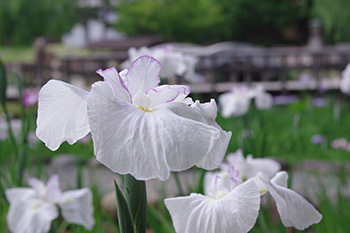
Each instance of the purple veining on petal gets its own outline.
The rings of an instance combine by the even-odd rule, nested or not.
[[[160,62],[156,59],[153,57],[146,55],[142,55],[144,56],[141,56],[136,59],[131,63],[130,67],[127,72],[125,78],[126,76],[126,81],[129,82],[128,77],[128,75],[130,71],[134,66],[134,63],[139,60],[139,59],[146,58],[153,60],[159,64],[160,68],[157,75],[158,79],[157,86],[159,86],[160,80],[160,72],[162,68]]]
[[[242,183],[242,181],[239,175],[239,170],[235,170],[234,167],[235,166],[230,166],[228,170],[228,174],[230,175],[230,179],[233,184],[232,190],[236,188],[236,187]]]
[[[117,74],[117,76],[119,79],[119,81],[123,89],[124,88],[126,90],[129,95],[131,103],[132,105],[132,97],[126,85],[120,76],[119,73],[115,67],[110,67],[112,68],[108,68],[104,70],[100,69],[97,70],[96,73],[103,77],[104,81],[106,81],[108,84],[108,80],[104,77],[104,74],[110,70],[114,70]],[[113,92],[115,91],[114,89]]]

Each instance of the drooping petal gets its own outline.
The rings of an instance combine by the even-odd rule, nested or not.
[[[222,198],[216,200],[199,194],[191,194],[190,196],[165,199],[165,203],[171,215],[175,229],[177,233],[200,233],[204,232],[209,233],[229,233],[233,232],[238,233],[247,233],[254,225],[257,218],[260,206],[260,195],[255,185],[254,181],[250,180],[242,184]]]
[[[268,190],[276,202],[277,208],[282,222],[284,226],[288,227],[292,226],[299,230],[303,230],[307,228],[311,225],[320,222],[323,216],[307,201],[300,195],[294,191],[287,188],[287,184],[288,174],[284,171],[276,174],[276,176],[270,181],[269,177],[262,173],[258,173],[258,176],[261,180],[266,186]]]
[[[18,233],[45,233],[50,230],[51,222],[58,217],[58,210],[56,206],[47,202],[43,202],[42,200],[38,199],[28,198],[30,199],[23,199],[15,203],[11,203],[7,217],[7,221],[8,227],[11,232]],[[8,196],[12,194],[7,193]]]
[[[190,88],[189,86],[179,85],[163,85],[161,86],[157,86],[159,87],[149,89],[146,94],[150,96],[151,102],[151,108],[153,109],[157,107],[158,105],[165,104],[171,102],[179,102],[183,101],[190,92]]]
[[[197,110],[182,103],[175,102],[169,103],[164,107],[158,108],[154,111],[144,111],[133,105],[114,100],[113,94],[106,83],[98,82],[93,85],[88,101],[89,111],[89,120],[94,144],[95,154],[98,160],[113,171],[121,174],[125,174],[129,173],[139,180],[146,180],[154,178],[164,180],[168,178],[171,171],[179,171],[187,169],[193,166],[202,158],[210,153],[215,145],[220,142],[220,130],[215,127],[208,125],[202,114]]]
[[[141,90],[141,91],[145,92],[151,88],[154,88],[158,86],[160,81],[159,74],[161,67],[160,63],[155,59],[149,56],[143,56],[136,59],[131,65],[126,75],[127,83],[127,88],[133,97],[137,92]]]
[[[10,205],[21,202],[22,200],[26,200],[32,198],[34,198],[36,194],[35,190],[31,188],[10,188],[12,189],[7,189],[5,192],[7,200],[9,201]]]
[[[90,130],[88,122],[87,111],[87,105],[86,101],[88,94],[88,92],[58,80],[51,80],[43,86],[39,94],[37,126],[36,134],[40,140],[42,140],[49,149],[53,150],[57,150],[61,143],[66,141],[71,145],[88,134]]]
[[[103,77],[106,82],[110,85],[113,91],[115,98],[122,100],[126,102],[131,103],[132,98],[122,78],[118,72],[114,67],[104,70],[99,69],[95,72],[97,73]]]
[[[219,167],[225,155],[232,133],[224,131],[216,122],[217,110],[217,106],[215,100],[211,99],[209,103],[200,104],[198,100],[191,106],[199,111],[205,119],[207,124],[214,127],[218,129],[220,133],[220,137],[216,144],[212,147],[211,151],[198,162],[196,166],[209,170],[215,169]]]
[[[92,195],[91,190],[87,188],[77,190],[73,190],[64,192],[61,200],[59,204],[63,218],[68,222],[71,223],[83,225],[86,229],[90,230],[94,227],[95,221],[93,216],[93,212]]]

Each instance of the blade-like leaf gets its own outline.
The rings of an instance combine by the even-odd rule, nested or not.
[[[128,204],[129,208],[135,227],[135,231],[138,233],[145,233],[147,224],[147,201],[145,181],[139,181],[129,174],[124,176],[124,192],[126,201]]]
[[[7,87],[6,72],[5,67],[1,60],[0,61],[0,104],[4,106],[6,101],[6,91]]]
[[[117,203],[117,211],[119,224],[119,228],[121,233],[132,233],[136,232],[134,230],[133,223],[129,209],[126,201],[115,180],[114,179],[115,191]]]

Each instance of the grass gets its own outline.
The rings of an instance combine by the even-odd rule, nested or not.
[[[350,161],[350,153],[344,150],[331,148],[331,143],[334,139],[344,137],[350,140],[350,122],[348,118],[350,111],[348,100],[340,102],[338,98],[330,95],[328,105],[321,107],[316,107],[311,104],[311,97],[306,97],[291,106],[275,106],[270,110],[259,111],[253,107],[246,116],[226,119],[218,115],[217,122],[224,129],[232,132],[232,138],[227,152],[233,152],[240,148],[244,149],[244,154],[250,153],[256,157],[273,157],[288,162],[291,166],[307,159],[311,159],[336,162],[340,161],[345,162]],[[311,227],[307,232],[314,232],[321,233],[336,232],[345,233],[350,231],[347,219],[350,219],[350,203],[348,197],[339,193],[337,200],[331,200],[325,195],[319,197],[317,207],[324,216],[322,222]],[[63,143],[57,151],[53,152],[46,148],[44,144],[40,142],[35,146],[30,148],[28,170],[30,172],[41,166],[58,154],[72,154],[82,161],[86,161],[94,157],[92,142],[71,144]],[[272,204],[262,208],[257,222],[251,233],[286,232],[285,228],[281,223]],[[95,216],[96,224],[92,232],[102,233],[107,232],[118,232],[116,220],[101,209],[100,204],[101,194],[96,186],[92,187],[94,198]],[[162,201],[156,206],[150,206],[148,210],[148,219],[149,225],[155,233],[162,232],[174,232],[170,217]],[[11,172],[11,166],[14,162],[12,149],[9,140],[0,142],[0,169],[1,173],[8,171]],[[6,229],[6,215],[9,206],[2,197],[0,203],[0,229]],[[316,145],[311,142],[311,137],[316,134],[322,134],[327,140],[322,144]],[[73,233],[88,232],[83,227],[75,225],[69,225],[69,232]],[[11,103],[11,109],[18,111],[17,103]],[[58,226],[62,224],[58,219],[53,225]],[[35,128],[35,117],[33,117],[33,131]],[[343,185],[347,184],[345,172]]]

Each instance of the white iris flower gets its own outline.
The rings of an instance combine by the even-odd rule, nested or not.
[[[258,216],[260,205],[260,194],[253,178],[243,183],[240,178],[238,172],[231,167],[228,172],[206,173],[204,181],[205,195],[192,193],[190,196],[165,199],[165,203],[171,215],[175,229],[177,233],[200,233],[204,232],[209,233],[246,233],[254,226]]]
[[[64,219],[69,223],[79,224],[84,226],[86,229],[91,230],[94,225],[92,198],[91,190],[87,188],[62,192],[59,186],[59,180],[57,175],[53,175],[48,181],[46,185],[42,181],[35,178],[30,178],[28,181],[30,188],[14,188],[6,190],[6,197],[10,204],[7,220],[8,227],[11,232],[18,233],[44,233],[50,230],[52,220],[56,219],[59,215],[59,208]]]
[[[98,160],[113,171],[120,174],[130,174],[139,180],[157,179],[166,180],[169,176],[171,171],[178,171],[185,170],[195,165],[210,170],[219,167],[223,159],[231,136],[231,132],[225,132],[215,123],[216,113],[216,105],[215,100],[205,104],[195,103],[186,96],[191,92],[189,86],[177,85],[166,85],[158,86],[160,81],[159,74],[161,70],[160,63],[152,57],[144,56],[135,60],[129,69],[119,74],[115,68],[97,71],[105,80],[93,84],[90,93],[63,82],[54,80],[49,81],[40,91],[37,125],[37,135],[51,150],[56,150],[62,142],[66,141],[71,144],[82,138],[91,130],[94,146],[94,152]]]

